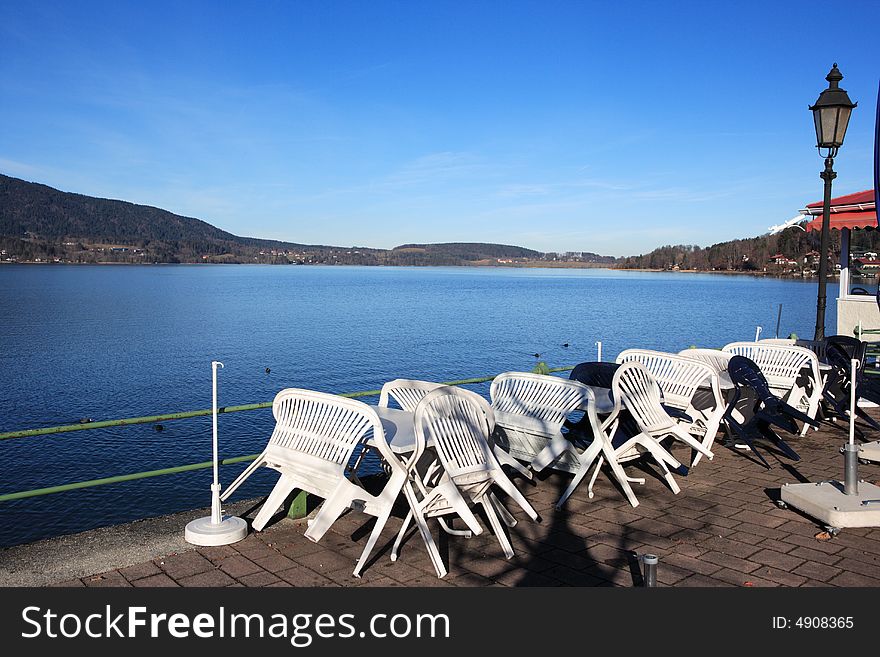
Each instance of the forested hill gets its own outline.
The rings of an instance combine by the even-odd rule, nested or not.
[[[818,263],[817,256],[820,245],[820,233],[816,231],[806,232],[798,227],[790,227],[778,234],[729,241],[702,248],[694,245],[666,245],[643,255],[621,258],[617,266],[623,268],[646,269],[671,269],[713,271],[767,271],[771,273],[797,273],[816,268]],[[856,230],[851,233],[851,249],[853,253],[869,251],[880,252],[880,230]],[[829,256],[832,263],[838,262],[840,250],[840,231],[830,231]]]
[[[295,243],[236,236],[199,219],[182,216],[154,207],[60,191],[45,185],[0,175],[0,261],[39,262],[257,262],[315,264],[414,265],[515,264],[543,260],[544,254],[523,247],[482,243],[406,244],[390,250]],[[586,253],[585,262],[599,262]]]

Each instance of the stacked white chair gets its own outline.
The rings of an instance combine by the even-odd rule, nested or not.
[[[639,362],[649,370],[660,387],[665,405],[681,411],[691,419],[679,421],[689,434],[697,438],[704,450],[710,450],[717,435],[726,406],[719,387],[718,372],[715,368],[705,363],[674,354],[646,349],[629,349],[621,352],[616,359],[616,363]],[[700,408],[696,407],[694,401],[696,393],[702,387],[708,387],[710,401],[701,399]],[[697,451],[691,463],[693,468],[705,453]],[[675,437],[695,446],[676,433]]]
[[[552,376],[521,372],[507,372],[499,375],[493,380],[490,390],[491,403],[496,423],[495,439],[505,443],[511,457],[530,463],[553,439],[562,438],[562,427],[569,414],[578,410],[584,410],[593,403],[593,394],[590,388],[579,382]],[[496,452],[502,448],[496,441]]]
[[[324,499],[318,512],[309,524],[304,536],[317,543],[341,514],[351,508],[376,517],[376,522],[354,570],[354,575],[358,576],[384,527],[395,503],[408,478],[408,471],[387,444],[380,419],[373,408],[362,402],[327,393],[293,388],[280,391],[276,396],[272,407],[276,425],[265,449],[235,480],[224,492],[220,499],[225,500],[259,467],[266,466],[278,471],[282,475],[252,523],[254,530],[261,531],[291,492],[296,488]],[[386,463],[389,471],[389,478],[382,491],[375,496],[347,477],[347,469],[355,449],[370,437]]]
[[[668,468],[680,470],[683,465],[659,442],[668,435],[688,435],[662,407],[659,387],[649,371],[638,362],[628,362],[618,368],[612,379],[613,410],[601,423],[592,406],[588,406],[587,413],[594,438],[587,446],[562,438],[553,440],[531,463],[536,472],[562,461],[560,457],[566,454],[575,460],[574,477],[555,506],[558,510],[571,495],[595,463],[595,469],[588,486],[588,497],[593,498],[593,486],[603,464],[607,461],[630,504],[635,508],[639,503],[630,483],[644,484],[645,479],[628,477],[621,464],[649,454],[662,470],[664,477],[675,494],[681,491]],[[633,436],[618,435],[621,413],[625,406],[635,420],[637,428]],[[712,453],[696,443],[699,449],[711,458]]]
[[[733,354],[728,353],[717,349],[697,348],[690,348],[678,352],[678,355],[705,363],[713,367],[719,376],[727,371],[727,365]]]
[[[817,355],[809,349],[800,346],[760,342],[735,342],[724,346],[721,351],[734,355],[745,356],[757,364],[768,383],[773,393],[811,418],[816,419],[822,394],[823,382]],[[805,423],[800,434],[805,435],[810,425]],[[802,385],[805,370],[807,370],[806,383]]]
[[[416,406],[428,392],[444,386],[444,384],[420,380],[406,379],[395,379],[384,384],[380,392],[379,406],[388,407],[390,399],[394,399],[400,406],[402,410],[414,412]],[[499,446],[495,446],[495,454],[501,463],[512,468],[528,479],[532,479],[532,473],[513,458]]]
[[[414,420],[416,447],[414,458],[429,445],[433,446],[443,471],[437,476],[429,471],[420,487],[421,499],[411,501],[412,516],[419,526],[439,575],[443,572],[439,554],[427,529],[426,520],[430,517],[455,513],[462,517],[474,533],[478,533],[479,526],[465,500],[481,505],[507,558],[515,554],[501,521],[511,527],[516,522],[494,495],[494,487],[499,488],[534,520],[538,519],[538,514],[503,471],[489,441],[495,424],[492,410],[488,403],[476,393],[452,386],[444,386],[426,394],[415,409]],[[409,515],[400,531],[393,552],[394,556],[410,519]],[[416,494],[414,488],[406,494]]]
[[[413,379],[395,379],[382,385],[378,406],[387,408],[391,399],[397,402],[403,410],[413,412],[423,397],[429,392],[443,386],[445,384]]]

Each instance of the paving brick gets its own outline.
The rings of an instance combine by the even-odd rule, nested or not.
[[[806,577],[778,568],[767,568],[762,566],[751,573],[751,575],[759,576],[773,582],[775,582],[782,586],[789,587],[796,587],[801,585],[806,579]]]
[[[702,542],[700,546],[726,554],[730,554],[745,559],[747,559],[761,549],[749,543],[736,540],[738,534],[731,537],[721,538],[712,538]]]
[[[309,587],[332,586],[337,586],[337,584],[325,576],[317,573],[306,567],[302,566],[298,566],[276,573],[278,577],[296,587]]]
[[[876,587],[880,586],[880,579],[876,579],[868,576],[848,571],[842,571],[841,573],[829,580],[829,584],[836,586],[847,587]]]
[[[778,518],[768,514],[749,510],[741,510],[730,518],[739,520],[764,527],[771,528],[776,528],[785,523],[785,519]]]
[[[730,587],[734,584],[703,575],[696,574],[679,581],[675,587]]]
[[[238,581],[248,587],[258,587],[267,586],[279,581],[281,579],[271,572],[264,571],[260,571],[255,573],[247,575],[237,578]]]
[[[839,568],[812,561],[807,561],[792,571],[793,574],[824,582],[828,582],[840,573]]]
[[[841,555],[829,554],[822,551],[805,547],[798,547],[788,552],[791,556],[798,557],[830,566],[841,562]]]
[[[744,573],[750,573],[759,567],[759,564],[728,554],[716,551],[710,551],[702,554],[701,559],[707,562],[715,564],[719,566]]]
[[[83,584],[87,587],[129,587],[132,585],[117,571],[110,571],[98,575],[82,578]]]
[[[353,571],[356,564],[349,557],[327,550],[322,550],[295,559],[295,562],[305,566],[316,572],[323,572],[340,569],[346,567]]]
[[[133,582],[139,579],[163,573],[154,562],[145,562],[120,569],[119,571],[129,582]]]
[[[239,554],[235,554],[217,562],[216,565],[219,569],[234,579],[238,579],[244,576],[260,571],[261,567],[252,561]]]
[[[218,569],[212,569],[212,570],[177,579],[176,580],[179,585],[183,587],[222,587],[234,584],[235,580],[225,573]]]
[[[763,549],[751,556],[750,560],[775,568],[791,571],[804,562],[804,559],[766,549]]]
[[[164,573],[160,573],[143,578],[137,579],[132,582],[132,586],[141,588],[156,587],[177,587],[180,585]]]
[[[214,570],[214,564],[195,550],[182,553],[169,555],[163,558],[153,561],[159,568],[173,579],[177,580],[197,574]]]

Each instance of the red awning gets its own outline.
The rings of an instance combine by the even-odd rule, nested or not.
[[[851,229],[878,228],[877,213],[874,198],[874,190],[872,189],[833,198],[830,203],[830,229]],[[819,201],[809,204],[799,212],[812,220],[803,227],[808,231],[812,230],[821,231],[822,222],[823,202]]]
[[[840,229],[844,228],[855,229],[871,228],[875,229],[878,227],[877,214],[874,210],[857,212],[844,212],[830,213],[829,217],[830,221],[829,226],[830,229]],[[820,215],[813,218],[809,223],[805,224],[805,229],[808,231],[812,230],[821,231],[822,225],[822,216]]]
[[[832,209],[836,206],[861,205],[868,205],[873,207],[875,201],[874,196],[874,190],[872,189],[837,197],[832,199],[830,204]],[[823,205],[823,200],[808,204],[806,207],[810,209],[818,208],[820,212]]]

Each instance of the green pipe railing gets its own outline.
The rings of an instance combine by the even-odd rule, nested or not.
[[[110,484],[193,471],[213,467],[213,461],[204,462],[70,483],[43,488],[0,494],[0,503]],[[190,418],[211,415],[213,411],[208,409],[194,411],[85,423],[11,432],[0,433],[0,440],[57,434],[74,431],[133,425]],[[254,410],[272,407],[272,402],[258,403],[218,408],[218,414]],[[469,385],[488,382],[494,379],[497,375],[443,382],[444,385]],[[255,460],[258,454],[221,459],[218,464],[225,465]],[[340,394],[340,396],[354,398],[376,396],[380,395],[381,390],[368,390]],[[550,372],[572,371],[573,366],[546,369]]]

